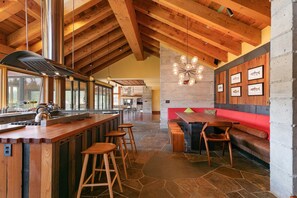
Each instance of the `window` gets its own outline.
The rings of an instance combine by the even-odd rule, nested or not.
[[[108,87],[106,87],[99,85],[95,85],[95,89],[94,94],[95,94],[94,99],[94,109],[103,110],[107,109],[111,109],[112,107],[112,89]]]
[[[65,93],[65,109],[68,110],[83,110],[87,109],[87,83],[82,81],[77,80],[71,81],[67,79],[66,78]]]
[[[10,111],[17,111],[26,110],[30,108],[36,107],[36,106],[39,102],[43,100],[43,94],[42,90],[43,86],[43,79],[42,77],[26,74],[12,71],[8,71],[8,81],[7,98],[7,102]]]
[[[119,87],[117,86],[116,85],[113,89],[113,103],[115,106],[119,106],[120,105],[119,102]]]

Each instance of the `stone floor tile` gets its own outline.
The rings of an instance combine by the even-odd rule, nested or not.
[[[139,180],[142,185],[146,185],[154,182],[158,179],[151,177],[145,176],[140,179]]]
[[[219,173],[228,177],[235,178],[242,178],[242,176],[239,170],[233,169],[234,168],[224,167],[220,167],[214,171],[218,173]]]
[[[244,198],[240,193],[236,192],[230,192],[232,193],[227,193],[228,198]]]
[[[213,172],[209,174],[204,176],[203,178],[205,179],[213,185],[218,189],[225,193],[227,193],[239,190],[241,189],[241,187],[238,183],[231,179],[227,177],[217,173]]]
[[[116,183],[113,188],[114,194],[116,194],[123,197],[134,198],[135,198],[139,197],[140,191],[130,187],[126,185],[122,185],[123,192],[120,192],[120,189],[118,185]]]
[[[243,190],[238,191],[238,193],[244,197],[245,198],[258,198],[256,196],[247,191],[243,189]]]
[[[154,182],[143,187],[143,188],[140,194],[139,198],[172,198],[172,197],[167,191],[164,187],[165,186],[165,182],[164,180],[160,180],[155,182]]]
[[[255,192],[257,193],[253,193],[259,198],[275,198],[277,197],[270,192]]]
[[[170,194],[175,198],[186,198],[190,197],[190,194],[188,193],[174,182],[170,181],[167,181],[165,185],[165,188],[169,193]]]
[[[236,182],[246,190],[249,192],[258,192],[263,191],[255,185],[245,179],[235,179]]]
[[[122,184],[128,187],[132,188],[136,190],[140,190],[139,191],[141,190],[143,186],[139,181],[138,179],[130,179],[123,181]]]
[[[263,191],[269,191],[270,189],[270,181],[268,176],[264,176],[251,173],[246,172],[242,172],[244,178],[259,188]]]

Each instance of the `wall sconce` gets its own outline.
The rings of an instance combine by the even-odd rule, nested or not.
[[[95,82],[95,78],[93,76],[89,76],[89,81],[93,82],[94,80]]]

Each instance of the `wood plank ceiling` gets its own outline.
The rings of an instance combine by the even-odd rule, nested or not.
[[[228,52],[235,55],[240,55],[242,51],[241,46],[242,41],[257,47],[261,42],[261,30],[270,25],[270,4],[269,0],[179,0],[74,0],[75,9],[73,10],[73,0],[64,0],[64,47],[65,65],[81,74],[90,75],[95,73],[133,53],[136,59],[141,61],[145,59],[144,51],[158,57],[161,43],[191,56],[196,55],[204,64],[216,68],[215,59],[224,62],[228,60]],[[27,41],[30,50],[41,54],[42,47],[41,36],[40,0],[28,0],[28,42],[26,38],[26,23],[25,0],[2,0],[0,4],[0,59],[6,55],[16,50],[26,50]],[[227,8],[231,9],[234,14],[231,18],[227,12]],[[74,38],[74,46],[72,41]]]

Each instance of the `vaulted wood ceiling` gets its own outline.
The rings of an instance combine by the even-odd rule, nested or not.
[[[196,55],[203,63],[213,67],[217,67],[213,60],[228,61],[228,52],[238,56],[242,53],[241,43],[245,42],[255,46],[261,44],[261,30],[270,25],[270,0],[166,0],[74,0],[75,9],[73,11],[73,0],[64,0],[64,45],[65,65],[82,74],[89,75],[97,72],[125,57],[133,53],[136,59],[140,61],[145,59],[144,51],[155,56],[159,57],[160,43],[192,56]],[[26,50],[26,29],[25,0],[2,0],[0,4],[0,59],[6,55],[16,50]],[[40,0],[28,0],[28,38],[29,50],[40,53],[42,48],[41,35]],[[227,12],[227,8],[231,9],[234,14],[231,18]],[[74,46],[72,41],[74,37]]]

